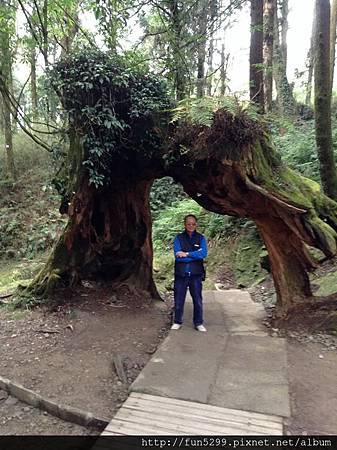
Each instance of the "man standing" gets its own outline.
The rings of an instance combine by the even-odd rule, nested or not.
[[[174,295],[174,322],[171,329],[176,330],[181,328],[183,321],[183,316],[186,293],[188,287],[193,300],[193,322],[196,330],[204,332],[207,331],[203,324],[202,287],[202,283],[205,273],[203,261],[207,254],[207,243],[205,237],[196,231],[197,223],[197,219],[193,214],[189,214],[184,219],[184,223],[185,231],[176,236],[174,242],[175,268]]]

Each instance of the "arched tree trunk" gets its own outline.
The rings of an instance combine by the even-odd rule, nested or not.
[[[114,285],[123,283],[154,296],[156,292],[152,277],[151,219],[148,198],[153,178],[169,175],[181,183],[188,194],[204,207],[217,213],[249,218],[255,221],[268,248],[277,295],[279,315],[283,315],[311,296],[307,273],[315,264],[306,251],[306,245],[317,247],[330,257],[337,253],[337,203],[322,194],[318,184],[301,176],[285,166],[274,149],[264,125],[238,108],[236,116],[222,108],[215,112],[210,126],[193,124],[187,121],[167,128],[167,117],[157,114],[156,105],[168,108],[162,101],[165,94],[158,80],[134,73],[123,74],[121,67],[98,55],[100,64],[111,77],[105,84],[98,81],[87,93],[78,82],[78,72],[85,77],[89,64],[87,58],[78,69],[79,59],[58,68],[62,84],[67,80],[64,104],[71,111],[78,107],[71,120],[70,146],[65,165],[68,182],[67,190],[69,222],[45,267],[23,294],[42,296],[57,286],[70,286],[83,278],[106,279]],[[97,70],[95,60],[90,59],[90,71]],[[102,187],[101,177],[107,181]]]
[[[277,296],[278,315],[284,316],[295,306],[310,299],[311,295],[308,271],[315,267],[315,261],[310,257],[306,246],[317,247],[330,257],[337,253],[337,203],[320,193],[319,184],[305,178],[283,165],[271,143],[262,130],[254,129],[254,124],[245,122],[244,115],[235,118],[230,114],[220,110],[215,115],[212,126],[208,128],[196,125],[187,124],[177,131],[171,145],[172,151],[177,154],[178,148],[183,149],[180,161],[171,164],[171,175],[182,184],[186,192],[203,207],[219,214],[229,214],[254,220],[268,249]]]

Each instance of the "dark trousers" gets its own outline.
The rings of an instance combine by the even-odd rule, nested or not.
[[[175,276],[174,287],[174,323],[183,324],[183,319],[184,307],[187,290],[188,287],[193,300],[193,322],[195,326],[201,325],[203,322],[202,290],[202,275],[192,275],[183,277],[179,276]]]

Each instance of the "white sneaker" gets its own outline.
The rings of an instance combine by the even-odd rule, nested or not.
[[[182,326],[181,324],[175,323],[171,326],[171,330],[179,330]]]
[[[195,327],[197,331],[203,332],[207,332],[207,329],[203,326],[205,325],[199,325]]]

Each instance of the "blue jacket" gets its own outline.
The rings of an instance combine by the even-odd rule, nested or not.
[[[175,276],[198,275],[204,275],[203,259],[207,256],[207,243],[205,237],[196,231],[191,234],[191,236],[185,231],[176,236],[174,242],[175,268]],[[176,254],[180,251],[189,252],[188,257],[177,257]]]

